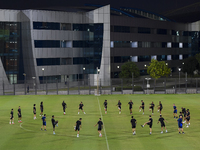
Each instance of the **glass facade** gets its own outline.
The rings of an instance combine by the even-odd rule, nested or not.
[[[16,83],[17,83],[18,80],[23,78],[23,69],[24,71],[23,64],[22,54],[21,45],[21,23],[17,22],[0,22],[0,55],[2,63],[8,79],[11,84]]]
[[[60,41],[58,40],[35,40],[34,42],[35,48],[60,48]]]
[[[46,22],[33,22],[33,29],[48,30],[60,30],[60,23]]]

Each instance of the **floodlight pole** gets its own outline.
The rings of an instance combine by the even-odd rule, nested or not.
[[[147,79],[147,94],[148,94],[149,82],[150,79],[151,81],[151,78],[145,78],[146,81]]]

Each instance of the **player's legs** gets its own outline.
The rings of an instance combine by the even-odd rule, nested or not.
[[[158,107],[158,113],[160,111],[160,107]]]
[[[53,126],[53,134],[55,134],[55,126]]]
[[[130,114],[132,114],[132,108],[130,108]]]
[[[167,130],[165,126],[165,130],[167,134]]]
[[[102,137],[101,130],[102,129],[98,129],[99,137]]]
[[[118,106],[119,114],[121,114],[121,108],[119,107]]]
[[[43,126],[42,124],[41,130],[43,130]]]
[[[104,108],[105,112],[106,115],[107,113],[107,108]]]
[[[149,107],[149,111],[151,111],[151,107]]]
[[[150,134],[152,134],[152,128],[150,126]]]
[[[134,136],[136,134],[135,129],[136,128],[132,128],[132,132]]]
[[[44,130],[46,130],[46,124],[44,127]]]
[[[86,114],[83,109],[82,108],[82,112],[85,114]]]

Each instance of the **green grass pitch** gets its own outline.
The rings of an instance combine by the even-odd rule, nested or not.
[[[0,96],[0,150],[67,150],[128,150],[132,149],[139,150],[179,150],[196,150],[200,149],[199,141],[200,139],[200,129],[199,127],[200,121],[199,117],[200,95],[198,94],[191,95],[187,94],[181,95],[103,95],[98,97],[91,95],[79,96],[81,95],[76,95],[34,96]],[[163,107],[162,116],[169,122],[165,124],[169,133],[160,133],[161,129],[160,124],[156,124],[159,118],[159,114],[156,108],[153,117],[152,135],[149,135],[149,127],[146,125],[143,129],[140,125],[147,121],[150,114],[148,107],[152,100],[157,107],[159,101],[162,101]],[[189,108],[191,113],[191,124],[189,128],[184,127],[185,134],[178,134],[178,127],[176,119],[173,118],[173,103],[175,103],[178,109],[178,112],[181,111],[181,107]],[[132,135],[132,131],[130,122],[131,116],[127,104],[129,100],[133,100],[133,114],[137,121],[136,131],[136,135]],[[41,100],[44,104],[44,112],[47,116],[47,131],[41,131],[40,129],[42,124],[39,107]],[[101,115],[99,108],[99,104],[101,109],[105,132],[102,130],[103,137],[98,137],[97,127],[94,127]],[[75,132],[73,127],[75,123],[81,116],[82,120],[82,127],[79,138],[76,137],[77,132]],[[52,134],[51,116],[55,114],[55,120],[59,120],[59,125],[56,129],[56,135]],[[17,112],[18,106],[21,106],[23,123],[21,124],[17,122]],[[11,108],[15,109],[14,110],[15,125],[9,125],[9,119]],[[85,116],[81,111],[78,116],[78,106],[81,100],[84,104]],[[145,114],[143,115],[139,110],[142,98],[145,103]],[[61,102],[64,100],[67,104],[66,115],[63,115]],[[108,114],[104,113],[103,103],[106,98],[108,101]],[[37,113],[37,119],[33,121],[33,104],[36,103]],[[122,103],[122,114],[118,114],[117,103],[120,99]]]

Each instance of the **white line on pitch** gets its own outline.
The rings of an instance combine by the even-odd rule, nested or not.
[[[24,123],[20,123],[20,128],[21,128],[27,131],[31,131],[33,130],[29,130],[22,127],[22,124]]]
[[[108,150],[109,150],[109,146],[106,134],[105,126],[105,122],[103,126],[105,127],[103,127],[106,141],[107,147]],[[100,105],[99,100],[99,98],[97,96],[99,108],[102,120],[103,122],[103,118]]]

